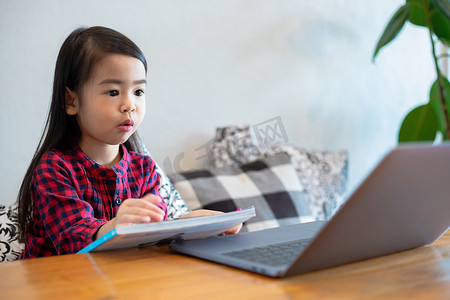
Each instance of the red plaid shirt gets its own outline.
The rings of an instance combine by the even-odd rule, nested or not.
[[[95,234],[102,225],[114,218],[122,201],[131,198],[140,198],[149,193],[160,196],[158,192],[160,179],[156,172],[154,162],[147,156],[133,152],[129,152],[122,146],[123,157],[117,165],[107,168],[96,163],[84,154],[79,147],[65,153],[55,150],[45,154],[36,168],[32,185],[32,196],[34,208],[33,220],[27,229],[25,245],[21,258],[48,256],[59,254],[75,253],[91,243]],[[162,201],[161,206],[166,212],[165,220],[167,217],[167,205]]]

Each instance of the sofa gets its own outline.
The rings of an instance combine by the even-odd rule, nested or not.
[[[254,205],[257,215],[243,225],[242,231],[253,231],[272,227],[316,220],[328,220],[343,202],[347,182],[348,154],[345,150],[327,151],[304,148],[281,141],[262,139],[255,134],[253,126],[246,124],[218,128],[207,149],[208,165],[199,169],[167,174],[156,164],[157,171],[161,178],[160,194],[167,202],[169,219],[176,219],[191,210],[203,208],[226,212]],[[17,260],[23,248],[17,239],[18,228],[17,223],[17,212],[14,206],[0,206],[0,263]],[[150,154],[142,142],[145,155]]]

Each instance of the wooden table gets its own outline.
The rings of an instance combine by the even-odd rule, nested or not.
[[[313,299],[450,299],[450,230],[436,242],[429,246],[313,273],[280,279],[275,279],[172,253],[167,246],[153,246],[89,254],[67,255],[6,263],[0,265],[0,299],[169,299],[290,299],[294,298]]]

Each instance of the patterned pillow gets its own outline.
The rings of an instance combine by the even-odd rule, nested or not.
[[[7,207],[3,205],[0,205],[0,262],[4,262],[13,261],[18,259],[24,247],[24,245],[18,242],[18,226],[17,211],[11,207]]]
[[[216,210],[225,212],[234,211],[238,208],[246,208],[254,205],[257,216],[247,221],[242,231],[252,231],[267,228],[309,221],[313,220],[308,204],[305,199],[302,188],[290,159],[285,153],[276,154],[238,167],[234,166],[229,166],[221,168],[198,170],[169,175],[176,188],[181,194],[189,209],[195,210],[201,208]]]
[[[344,198],[347,180],[348,160],[348,152],[344,150],[340,151],[324,151],[302,148],[286,144],[265,141],[261,143],[254,135],[251,127],[245,124],[219,128],[217,128],[215,138],[208,153],[210,165],[214,167],[228,166],[237,166],[240,164],[250,162],[268,155],[272,155],[278,153],[287,153],[292,161],[302,185],[303,191],[312,211],[314,218],[318,220],[329,219],[343,202]]]
[[[256,137],[252,133],[250,126],[246,124],[236,125],[227,127],[217,128],[214,141],[210,147],[208,156],[211,167],[215,168],[233,165],[238,166],[258,159],[262,157],[265,151],[259,147]]]

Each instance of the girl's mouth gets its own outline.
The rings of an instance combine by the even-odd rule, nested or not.
[[[134,125],[134,120],[130,119],[129,119],[125,121],[119,125],[120,130],[124,132],[130,132],[132,129]]]

